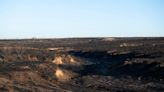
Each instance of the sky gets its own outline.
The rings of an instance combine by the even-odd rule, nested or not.
[[[0,39],[17,38],[56,38],[79,37],[148,37],[159,37],[157,36],[164,37],[164,0],[0,0]]]

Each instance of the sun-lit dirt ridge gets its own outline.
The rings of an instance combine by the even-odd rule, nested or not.
[[[77,62],[79,61],[73,56],[65,54],[57,54],[59,55],[55,56],[54,60],[52,61],[53,63],[58,65],[63,64],[68,64],[75,65],[79,65],[80,63],[81,62]]]

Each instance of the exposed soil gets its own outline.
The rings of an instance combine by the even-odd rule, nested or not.
[[[0,43],[0,92],[163,92],[164,90],[164,38],[71,38],[69,39],[35,39],[13,40],[1,40]]]

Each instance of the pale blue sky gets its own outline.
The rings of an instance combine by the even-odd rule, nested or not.
[[[0,39],[5,38],[30,38],[34,37],[41,38],[51,38],[74,37],[111,37],[115,36],[119,37],[119,36],[123,37],[130,36],[164,36],[164,0],[0,0]]]

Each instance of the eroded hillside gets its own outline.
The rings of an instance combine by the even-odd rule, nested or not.
[[[84,39],[75,39],[41,40],[6,40],[0,41],[0,91],[5,92],[41,92],[101,92],[123,92],[121,91],[130,92],[163,92],[164,88],[164,38],[100,38],[86,38]]]

